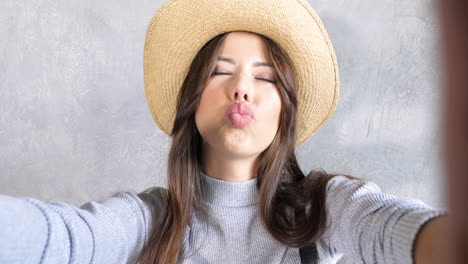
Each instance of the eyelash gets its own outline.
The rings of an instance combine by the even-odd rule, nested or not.
[[[271,83],[276,84],[276,81],[274,80],[265,79],[261,78],[256,78],[256,79],[265,81]],[[230,75],[229,73],[215,72],[213,72],[212,75]]]

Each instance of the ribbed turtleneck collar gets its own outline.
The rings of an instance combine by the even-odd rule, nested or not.
[[[205,201],[216,205],[230,207],[238,207],[251,205],[257,202],[258,195],[258,191],[256,186],[257,182],[257,177],[246,181],[238,182],[234,182],[226,181],[211,177],[206,175],[205,173],[201,172],[202,183],[204,186],[204,197]]]

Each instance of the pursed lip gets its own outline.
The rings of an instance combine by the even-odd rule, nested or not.
[[[226,115],[228,118],[230,114],[237,113],[243,115],[248,115],[250,118],[255,119],[255,115],[253,111],[252,111],[250,107],[243,103],[234,103],[230,105],[226,111]]]

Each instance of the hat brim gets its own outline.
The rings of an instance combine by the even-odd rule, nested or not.
[[[177,94],[187,74],[193,59],[197,53],[210,39],[224,32],[237,31],[251,31],[265,36],[276,42],[290,57],[294,74],[296,78],[298,103],[297,130],[296,147],[308,139],[329,120],[336,108],[339,94],[339,78],[336,57],[332,44],[320,18],[305,0],[242,0],[230,1],[208,0],[169,0],[155,14],[147,30],[144,52],[144,82],[147,101],[154,120],[161,130],[170,135],[175,117]]]

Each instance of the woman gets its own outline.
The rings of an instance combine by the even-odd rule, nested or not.
[[[419,201],[400,198],[382,193],[376,184],[345,175],[328,174],[322,171],[315,171],[304,176],[295,157],[295,147],[305,141],[330,118],[336,106],[338,93],[338,79],[335,56],[323,26],[305,1],[230,1],[176,0],[167,2],[157,13],[149,27],[145,49],[145,86],[150,109],[158,126],[173,138],[168,165],[168,188],[153,188],[139,194],[122,192],[100,203],[90,202],[78,208],[64,203],[45,204],[35,199],[2,196],[0,200],[0,224],[7,227],[0,236],[0,263],[131,263],[221,263],[333,263],[345,253],[359,263],[413,263],[416,238],[422,226],[443,213]],[[184,32],[192,32],[187,44],[187,36]],[[200,16],[202,12],[205,18],[199,25]]]

